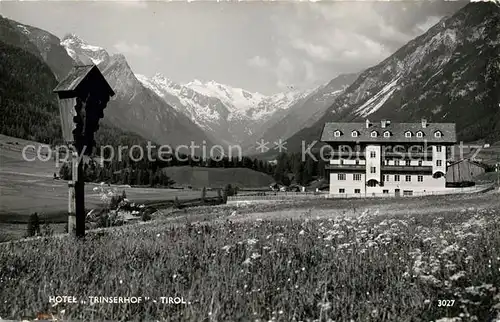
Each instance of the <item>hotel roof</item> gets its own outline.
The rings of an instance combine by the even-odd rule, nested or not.
[[[355,122],[343,123],[330,122],[325,124],[322,132],[320,141],[325,142],[335,142],[344,143],[349,142],[353,143],[370,142],[382,143],[386,142],[395,143],[416,143],[424,141],[431,143],[456,143],[456,134],[455,123],[432,123],[428,122],[424,128],[422,122],[414,123],[388,123],[383,129],[381,122],[371,123],[367,129],[366,122]],[[372,137],[371,134],[375,130],[377,133],[376,137]],[[389,132],[391,136],[385,137],[384,132]],[[434,134],[439,131],[441,135],[437,138]],[[340,131],[340,136],[335,136],[336,131]],[[406,132],[411,132],[411,137],[406,136]],[[417,132],[422,132],[421,136],[417,136]],[[355,137],[352,134],[353,132],[357,132]]]

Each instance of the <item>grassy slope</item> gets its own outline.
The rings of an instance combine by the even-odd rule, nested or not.
[[[197,167],[182,166],[178,167],[170,167],[163,169],[170,178],[176,182],[176,185],[185,186],[190,185],[194,187],[205,187],[219,188],[229,184],[243,188],[254,188],[267,187],[274,181],[272,177],[266,174],[249,169],[243,168],[211,168]]]
[[[78,244],[65,238],[0,245],[0,274],[4,280],[0,292],[0,316],[9,318],[32,317],[38,312],[59,314],[65,308],[65,319],[130,320],[147,320],[166,319],[176,321],[270,320],[285,321],[299,320],[338,321],[428,321],[467,314],[468,320],[487,321],[500,314],[498,293],[500,262],[496,250],[500,248],[498,206],[470,208],[466,199],[459,203],[465,208],[458,212],[390,215],[380,212],[360,212],[355,216],[344,216],[315,219],[316,210],[308,211],[303,219],[285,220],[232,222],[223,220],[213,225],[172,225],[158,222],[89,235],[85,244]],[[48,297],[55,294],[72,295],[84,300],[89,296],[148,296],[152,299],[138,305],[102,304],[98,305],[76,304],[49,307]],[[188,301],[188,305],[160,305],[160,296],[179,296]],[[438,300],[455,300],[451,307],[438,307]],[[229,213],[220,207],[219,215],[225,217]],[[432,200],[422,199],[427,206],[433,206]]]

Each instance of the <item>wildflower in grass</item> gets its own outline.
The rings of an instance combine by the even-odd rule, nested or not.
[[[251,260],[250,258],[246,258],[248,259],[244,259],[246,260],[242,262],[243,265],[248,266],[252,264]]]
[[[460,322],[462,319],[458,317],[448,318],[449,317],[444,317],[442,318],[441,318],[435,321],[436,322]]]
[[[249,239],[247,241],[248,246],[249,245],[253,245],[257,243],[258,241],[257,239],[253,238]]]
[[[251,257],[250,255],[251,259],[255,260],[261,257],[261,255],[257,253],[252,253]]]
[[[420,280],[425,283],[436,287],[440,287],[442,286],[442,282],[439,279],[432,275],[423,275],[419,276]]]
[[[467,274],[463,271],[459,271],[461,272],[456,273],[448,278],[452,281],[457,281],[465,277],[466,275]]]

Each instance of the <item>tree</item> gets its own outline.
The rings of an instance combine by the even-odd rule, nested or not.
[[[221,189],[217,189],[218,202],[221,203],[225,202],[224,201],[222,195]]]
[[[35,236],[40,234],[40,224],[38,215],[35,211],[35,213],[31,214],[28,220],[27,229],[27,233],[28,237],[30,237]]]
[[[202,204],[204,204],[206,200],[206,187],[203,187],[202,191],[201,192],[201,200]]]
[[[181,205],[177,196],[176,196],[174,200],[173,208],[174,207],[176,209],[180,209],[181,207]]]
[[[288,177],[287,176],[287,172],[286,165],[287,167],[286,160],[286,155],[287,154],[283,153],[278,156],[276,166],[274,170],[274,178],[278,184],[279,183],[284,184]]]
[[[295,182],[298,184],[303,185],[304,183],[304,164],[299,160],[295,160],[294,163],[294,170]]]
[[[136,185],[141,185],[143,184],[142,180],[143,174],[142,176],[142,171],[141,169],[137,169],[136,172]]]
[[[229,184],[225,186],[224,190],[226,197],[229,196],[233,196],[234,194],[234,190],[231,184]]]
[[[316,171],[316,169],[314,161],[311,157],[308,157],[306,160],[304,167],[303,177],[304,185],[307,184],[312,181]]]
[[[72,170],[70,164],[71,163],[65,162],[61,167],[59,171],[59,175],[62,180],[71,180],[72,174]]]
[[[326,172],[325,165],[326,167],[325,161],[321,158],[320,158],[317,165],[317,169],[318,179],[321,179],[325,178]]]
[[[259,161],[255,158],[254,158],[252,166],[253,170],[260,171],[261,171],[260,165]]]

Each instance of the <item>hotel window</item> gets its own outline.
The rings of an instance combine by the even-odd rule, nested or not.
[[[359,160],[355,160],[355,164],[358,165],[359,165]]]
[[[383,190],[383,194],[388,194],[389,192],[389,190]]]
[[[354,189],[354,193],[358,194],[362,191],[360,189]]]
[[[406,166],[410,166],[411,165],[411,161],[410,160],[406,160],[405,163]]]
[[[386,175],[385,180],[386,181],[388,182],[390,178],[390,175]]]
[[[376,131],[372,131],[371,133],[371,137],[377,137],[378,133]]]
[[[408,131],[406,132],[405,133],[405,137],[410,138],[412,135],[413,134],[409,131]]]
[[[387,132],[384,132],[384,137],[386,137],[386,138],[391,136],[391,133],[389,131],[385,131]]]
[[[344,160],[342,159],[340,159],[339,162],[340,165],[343,165],[344,164]]]
[[[419,160],[418,163],[419,166],[422,166],[422,160]]]
[[[346,175],[342,173],[339,173],[338,176],[338,180],[346,180]]]
[[[353,174],[353,180],[356,181],[361,181],[361,174]]]
[[[442,166],[442,160],[436,160],[436,166]]]
[[[406,175],[405,177],[405,181],[408,182],[412,181],[411,180],[411,175]]]
[[[394,177],[394,181],[395,181],[399,182],[400,180],[400,175],[395,175]]]
[[[440,138],[442,135],[443,134],[439,131],[436,131],[434,135],[435,135],[436,138]]]
[[[352,137],[358,137],[358,132],[356,131],[354,131],[351,133]]]
[[[340,131],[335,131],[334,134],[335,137],[340,137],[340,133],[341,135]]]
[[[376,173],[376,167],[371,167],[370,170],[371,168],[370,172],[372,173]]]
[[[375,151],[371,151],[370,153],[370,157],[373,158],[377,157],[376,156],[376,152]]]
[[[423,132],[417,132],[416,136],[420,138],[423,137]]]
[[[411,196],[413,195],[413,191],[408,190],[404,190],[403,193],[404,196]]]
[[[424,176],[420,175],[418,177],[418,182],[423,182],[423,177]]]
[[[436,151],[438,152],[442,152],[442,146],[436,146]]]
[[[396,166],[399,166],[400,162],[399,160],[395,160],[394,163]]]
[[[339,191],[339,193],[345,193],[345,189],[344,188],[340,188]]]

